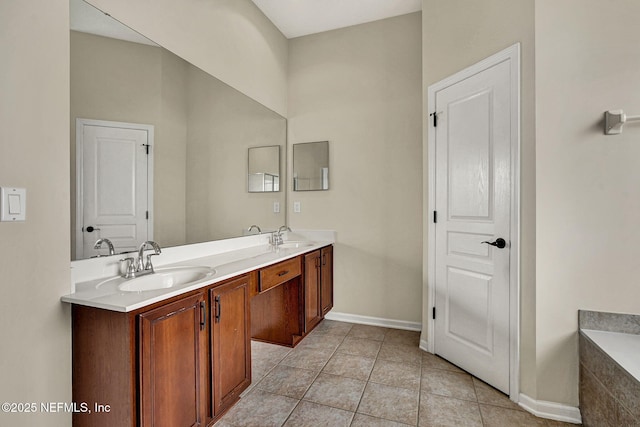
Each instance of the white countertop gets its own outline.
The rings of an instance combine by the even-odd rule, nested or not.
[[[107,257],[73,262],[71,267],[77,269],[71,293],[60,298],[63,302],[122,312],[129,312],[163,300],[189,292],[312,251],[334,243],[333,232],[324,233],[320,232],[312,236],[314,240],[306,240],[307,246],[295,248],[273,248],[263,237],[230,239],[226,241],[191,245],[163,250],[164,258],[158,257],[158,262],[154,259],[154,267],[197,266],[210,267],[216,270],[215,274],[201,280],[170,288],[136,292],[127,292],[118,290],[118,281],[103,282],[118,276],[114,269],[121,257]],[[284,240],[301,240],[298,233],[295,239],[290,238]],[[242,247],[243,243],[249,246]]]

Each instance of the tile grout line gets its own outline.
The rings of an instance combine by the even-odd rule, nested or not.
[[[420,422],[422,395],[423,375],[423,371],[424,357],[421,349],[420,360],[420,377],[418,395],[418,402],[417,421],[416,426],[419,426]]]
[[[384,338],[385,338],[388,331],[386,329],[382,339],[380,347],[376,353],[373,366],[365,382],[365,386],[359,400],[355,410],[353,419],[356,419],[355,418],[355,414],[359,414],[358,409],[359,409],[366,390],[370,382],[371,375],[376,364],[378,360],[379,354],[382,348],[382,344],[384,343]],[[376,417],[376,418],[381,419],[383,418]],[[352,423],[353,425],[353,420],[352,421],[351,425]],[[369,414],[364,414],[367,415]]]
[[[480,420],[483,426],[485,426],[485,423],[484,418],[482,414],[482,409],[481,411],[480,403],[478,400],[478,393],[475,380],[474,382],[473,379],[473,375],[472,378],[472,384],[475,396],[476,396],[476,402],[480,416]]]
[[[295,411],[303,400],[310,387],[311,387],[318,377],[322,372],[324,368],[331,358],[336,353],[339,346],[344,340],[346,336],[346,334],[340,342],[333,351],[327,360],[322,366],[309,386],[303,395],[298,401],[292,410],[287,416],[283,423],[280,426],[282,427],[291,417],[291,416]],[[349,327],[349,332],[351,329]]]

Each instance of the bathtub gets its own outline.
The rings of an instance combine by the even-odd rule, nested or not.
[[[579,310],[579,332],[580,410],[584,426],[640,426],[640,316],[636,315],[587,311]]]
[[[640,381],[640,335],[624,333],[596,330],[583,329],[582,332],[596,345],[605,353],[611,357],[615,362],[637,380]]]

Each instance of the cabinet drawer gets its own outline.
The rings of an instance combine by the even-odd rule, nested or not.
[[[269,289],[279,285],[301,275],[301,270],[300,257],[291,259],[260,270],[260,276],[258,290],[259,292],[263,292]]]

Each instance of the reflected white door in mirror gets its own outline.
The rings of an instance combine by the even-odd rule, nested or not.
[[[91,120],[77,118],[76,125],[77,204],[76,259],[82,259],[99,255],[94,248],[95,240],[107,237],[113,244],[117,253],[133,251],[143,242],[153,238],[152,215],[153,197],[153,167],[152,152],[154,127],[150,125]]]

